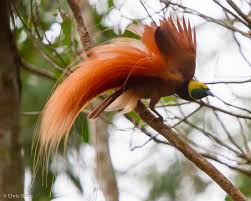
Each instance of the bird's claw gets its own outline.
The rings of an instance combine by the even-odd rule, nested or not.
[[[160,115],[158,119],[162,122],[164,122],[164,118],[161,116]]]
[[[151,123],[154,121],[159,121],[164,122],[164,120],[162,116],[157,116],[159,117],[153,117],[150,122]]]

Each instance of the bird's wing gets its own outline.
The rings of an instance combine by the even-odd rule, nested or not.
[[[196,49],[196,40],[195,29],[191,30],[190,22],[186,23],[183,17],[182,23],[177,19],[177,27],[171,18],[169,18],[160,22],[160,26],[155,30],[154,35],[155,42],[161,54],[165,59],[167,61],[168,65],[173,67],[173,70],[178,72],[182,74],[185,80],[191,80],[194,75],[195,71]]]
[[[156,29],[157,29],[157,26],[156,25],[152,23],[150,26],[146,25],[144,29],[144,31],[141,38],[142,41],[147,48],[149,50],[154,54],[160,55],[160,50],[159,50],[155,41],[155,37],[154,37]]]

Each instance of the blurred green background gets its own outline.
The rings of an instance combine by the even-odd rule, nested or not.
[[[78,61],[82,49],[72,14],[68,6],[67,1],[53,0],[21,0],[19,1],[12,1],[11,6],[12,15],[11,18],[11,27],[15,35],[17,49],[23,64],[21,72],[22,89],[21,112],[21,132],[20,136],[23,153],[24,166],[27,171],[32,169],[32,157],[31,152],[32,136],[39,114],[42,110],[51,91],[64,70]],[[192,181],[194,190],[197,193],[203,192],[209,183],[196,174],[193,166],[183,158],[178,160],[170,162],[170,166],[162,171],[158,171],[158,165],[153,165],[148,168],[148,173],[138,176],[150,186],[148,190],[147,201],[180,200],[179,194],[184,188],[183,178],[190,178],[187,180]],[[99,44],[118,36],[111,27],[105,26],[103,22],[105,16],[117,5],[111,0],[101,4],[106,8],[100,9],[94,6],[90,6],[86,1],[80,1],[81,8],[83,8],[83,15],[95,44]],[[43,201],[50,200],[54,197],[51,184],[56,180],[49,168],[48,182],[48,186],[42,185],[42,174],[40,170],[37,176],[32,191],[34,201]],[[90,138],[88,124],[84,114],[81,114],[76,123],[73,130],[75,137],[76,146],[90,143]],[[247,196],[251,197],[251,173],[249,176],[237,172],[234,176],[235,183]],[[69,177],[77,188],[83,191],[79,180],[72,171],[66,171]],[[162,104],[173,104],[177,103],[176,97],[162,99]],[[137,38],[137,36],[128,31],[118,33],[124,36]],[[135,114],[131,113],[131,117],[135,119],[136,125],[141,123]],[[195,128],[185,127],[183,130],[188,133],[193,132]],[[195,122],[204,115],[200,113],[192,120]],[[112,121],[112,115],[107,114],[107,120]],[[140,22],[140,20],[129,20],[136,22]],[[250,131],[248,131],[248,136],[250,141]],[[225,200],[230,200],[227,196]],[[248,168],[250,169],[250,163]]]

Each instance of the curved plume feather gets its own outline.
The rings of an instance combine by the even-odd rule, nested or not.
[[[36,149],[36,154],[37,160],[44,160],[40,158],[46,153],[49,154],[54,153],[63,137],[67,140],[68,135],[75,119],[87,104],[88,102],[100,94],[108,90],[121,86],[126,83],[127,79],[132,76],[149,76],[164,77],[166,66],[163,60],[157,55],[152,54],[142,43],[132,39],[120,39],[102,46],[98,46],[89,51],[88,52],[89,58],[85,61],[79,64],[75,70],[58,85],[52,94],[47,103],[42,114],[39,124],[35,141],[37,141]],[[48,159],[48,155],[44,158]]]
[[[189,77],[193,75],[195,67],[195,51],[196,45],[195,32],[193,35],[189,22],[187,27],[184,19],[182,25],[178,21],[177,28],[170,17],[168,20],[163,20],[158,28],[156,25],[146,26],[142,36],[142,41],[125,38],[114,40],[109,44],[97,46],[87,52],[88,58],[77,66],[70,75],[65,78],[56,88],[47,103],[42,114],[35,136],[35,156],[37,160],[35,164],[35,171],[38,164],[44,160],[48,161],[50,154],[55,152],[61,140],[65,137],[65,144],[66,144],[69,133],[74,121],[78,115],[87,105],[87,103],[100,94],[110,89],[121,88],[125,85],[129,78],[146,77],[154,77],[169,81],[170,80],[174,81],[182,79],[186,73]],[[192,66],[186,66],[187,70],[183,68],[184,62],[189,62]],[[102,107],[98,107],[94,113],[98,114]],[[109,98],[103,105],[109,104]]]

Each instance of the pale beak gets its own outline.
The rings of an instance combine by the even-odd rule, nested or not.
[[[209,96],[215,97],[213,93],[209,90],[205,92],[207,93],[206,94]]]

